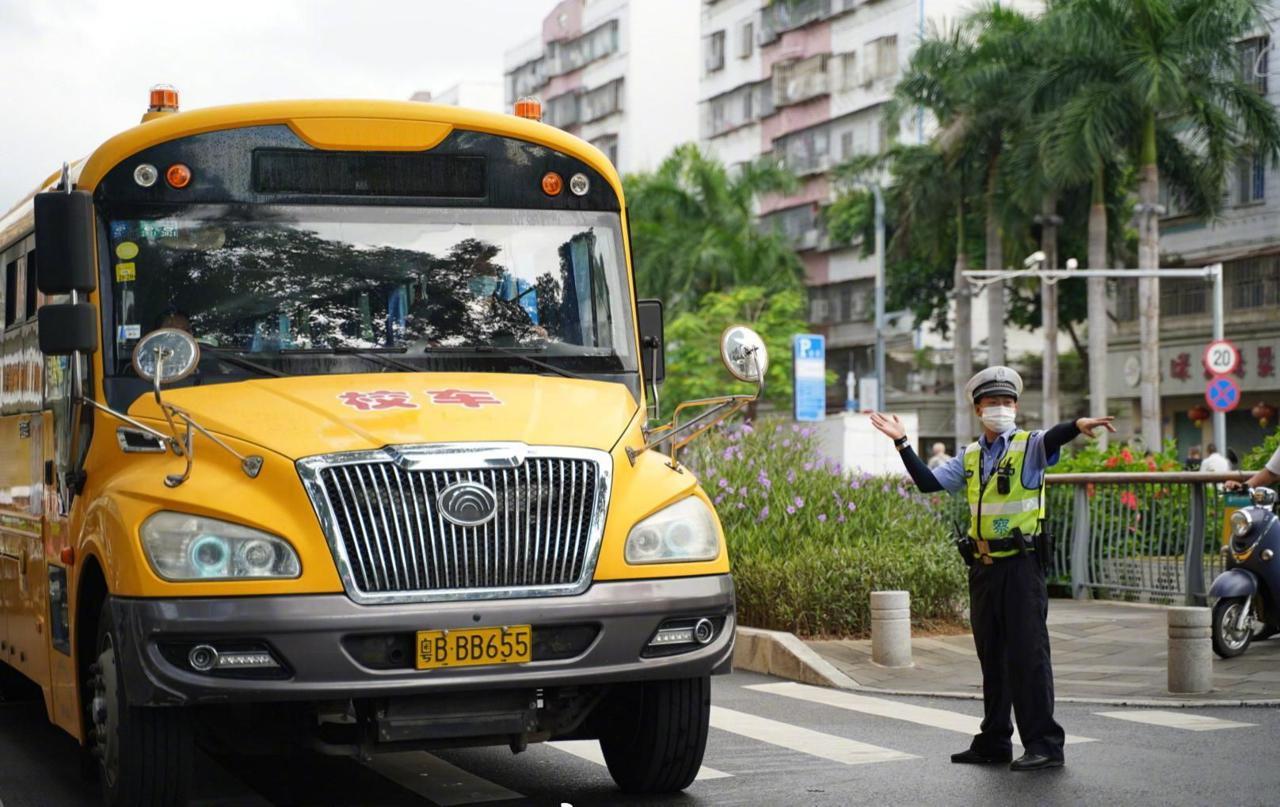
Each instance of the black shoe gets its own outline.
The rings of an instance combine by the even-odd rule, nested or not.
[[[951,755],[951,762],[958,764],[1008,764],[1012,758],[1011,754],[995,756],[991,756],[980,753],[972,749],[968,749]]]
[[[1064,763],[1063,759],[1056,759],[1028,752],[1015,761],[1010,764],[1010,770],[1015,771],[1029,771],[1063,767]]]

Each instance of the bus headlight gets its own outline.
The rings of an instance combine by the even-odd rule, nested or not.
[[[625,547],[625,561],[631,564],[646,564],[676,562],[711,561],[719,556],[719,543],[714,517],[709,507],[697,496],[690,496],[650,516],[636,524],[628,535]]]
[[[152,566],[162,578],[175,581],[262,578],[294,578],[300,575],[300,562],[294,549],[284,539],[249,527],[206,517],[165,511],[154,514],[145,521],[140,530],[143,547]]]

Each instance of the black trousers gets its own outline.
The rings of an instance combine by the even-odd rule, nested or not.
[[[1000,756],[1011,754],[1013,725],[1010,720],[1011,706],[1025,751],[1059,760],[1063,759],[1064,730],[1053,719],[1054,693],[1049,641],[1046,624],[1048,598],[1044,575],[1034,556],[1027,554],[986,565],[977,560],[969,570],[972,627],[983,676],[984,715],[980,734],[975,737],[970,748],[985,755]]]

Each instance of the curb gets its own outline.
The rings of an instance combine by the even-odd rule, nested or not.
[[[766,674],[802,683],[875,695],[930,697],[969,700],[982,700],[982,693],[970,692],[887,689],[862,685],[823,658],[798,637],[788,632],[738,627],[734,656],[734,669]],[[1109,698],[1104,697],[1054,696],[1057,703],[1137,707],[1190,708],[1235,707],[1280,707],[1280,698],[1203,699],[1184,699],[1149,697]]]

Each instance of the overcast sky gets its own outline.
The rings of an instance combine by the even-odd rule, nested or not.
[[[0,0],[0,158],[0,214],[66,161],[85,156],[105,139],[138,123],[151,85],[165,81],[180,89],[183,109],[266,99],[342,97],[406,99],[417,89],[441,91],[463,79],[501,80],[503,51],[539,33],[542,20],[557,0],[74,0]]]

